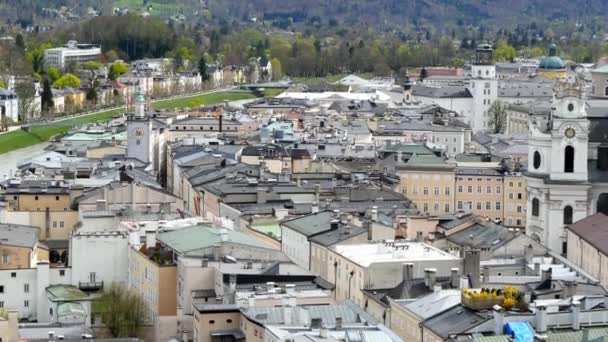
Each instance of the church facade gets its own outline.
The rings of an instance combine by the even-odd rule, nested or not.
[[[572,77],[557,81],[554,90],[551,112],[543,121],[531,116],[529,126],[529,144],[528,169],[526,174],[528,195],[527,218],[527,234],[555,251],[565,254],[567,249],[567,239],[564,227],[598,211],[608,212],[608,117],[604,117],[602,108],[605,104],[597,104],[592,110],[585,96],[585,83]],[[608,106],[604,112],[608,114]]]

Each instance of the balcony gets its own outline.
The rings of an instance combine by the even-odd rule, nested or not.
[[[91,281],[87,282],[79,282],[79,289],[83,291],[98,291],[103,289],[104,283],[103,281]]]

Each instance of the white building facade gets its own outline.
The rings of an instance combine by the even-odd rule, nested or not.
[[[608,148],[602,146],[600,142],[608,137],[608,130],[600,126],[603,117],[589,117],[586,111],[585,94],[585,87],[582,81],[570,79],[557,82],[555,87],[551,115],[547,125],[530,122],[529,141],[528,171],[526,175],[528,196],[527,221],[527,234],[553,250],[565,254],[567,250],[567,238],[564,226],[570,224],[598,211],[606,212],[608,205]]]
[[[101,56],[101,47],[88,44],[78,44],[78,42],[71,40],[63,47],[52,48],[44,51],[44,64],[46,68],[53,67],[60,69],[64,69],[72,64],[78,64],[96,60]]]

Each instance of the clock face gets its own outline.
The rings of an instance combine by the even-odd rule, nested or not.
[[[565,136],[568,138],[573,138],[575,136],[575,132],[574,128],[570,127],[565,130]]]

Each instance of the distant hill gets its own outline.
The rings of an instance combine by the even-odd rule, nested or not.
[[[608,9],[608,1],[602,0],[304,0],[209,0],[209,7],[215,15],[239,18],[250,16],[267,19],[290,18],[295,22],[313,23],[317,20],[328,22],[333,19],[349,24],[371,24],[380,27],[388,27],[398,25],[405,25],[421,21],[439,24],[448,23],[475,24],[482,22],[490,24],[510,25],[515,24],[528,24],[529,20],[534,20],[539,22],[558,19],[569,21],[605,16]]]

